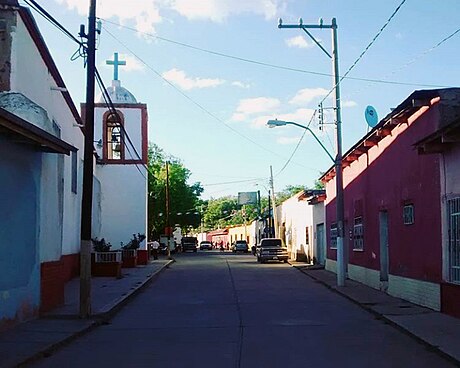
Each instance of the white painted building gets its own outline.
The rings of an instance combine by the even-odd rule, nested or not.
[[[95,106],[95,134],[96,150],[98,157],[96,161],[96,176],[100,184],[100,195],[96,203],[100,210],[100,217],[93,227],[93,236],[105,239],[112,244],[112,249],[119,249],[122,242],[126,244],[131,239],[133,234],[147,234],[147,149],[148,145],[147,128],[147,104],[138,103],[133,94],[123,87],[118,79],[118,57],[115,53],[115,68],[114,79],[108,90],[116,115],[109,109],[102,96]],[[146,242],[144,241],[141,247],[146,250]],[[82,108],[84,112],[85,105],[83,103]]]
[[[279,222],[279,236],[284,240],[290,254],[290,258],[296,260],[305,260],[309,262],[317,262],[323,264],[325,257],[325,245],[324,230],[324,191],[320,190],[311,190],[307,191],[302,191],[285,200],[281,205],[277,206]]]
[[[81,208],[84,136],[81,128],[82,121],[33,17],[28,9],[18,5],[17,0],[0,0],[1,37],[0,42],[0,86],[0,205],[0,307],[0,329],[34,317],[64,302],[64,284],[79,273]],[[111,94],[126,130],[140,158],[125,145],[126,131],[120,133],[120,157],[103,153],[115,149],[115,142],[108,142],[107,133],[114,133],[104,104],[97,104],[96,119],[103,148],[94,170],[94,189],[93,212],[94,235],[106,234],[116,247],[120,241],[128,242],[134,233],[146,233],[147,215],[147,174],[142,165],[147,162],[147,110],[145,104],[140,104],[124,89],[114,83]],[[121,100],[126,95],[131,98]]]
[[[25,320],[64,301],[64,283],[78,272],[80,241],[81,178],[83,143],[83,135],[79,126],[82,122],[63,81],[30,12],[13,1],[1,0],[0,5],[0,15],[4,29],[0,41],[0,64],[8,67],[0,69],[0,174],[2,178],[0,182],[0,279],[0,328]]]

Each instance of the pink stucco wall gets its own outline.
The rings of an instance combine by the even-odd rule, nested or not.
[[[439,155],[418,155],[413,144],[434,131],[438,124],[438,109],[436,104],[430,108],[424,107],[409,118],[408,123],[399,125],[393,130],[391,135],[386,137],[350,165],[344,169],[345,201],[345,245],[348,249],[349,263],[380,271],[379,218],[379,211],[384,210],[388,211],[389,229],[389,273],[394,275],[434,282],[440,282],[442,278],[442,258]],[[331,179],[326,185],[327,194],[326,207],[327,240],[328,244],[328,258],[336,260],[336,250],[330,249],[330,226],[336,219],[335,196],[335,180]],[[362,216],[364,224],[364,251],[353,251],[353,243],[348,232],[353,229],[353,222],[355,216]],[[414,204],[415,223],[411,225],[403,225],[403,206],[407,204]]]

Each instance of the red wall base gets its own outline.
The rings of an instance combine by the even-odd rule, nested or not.
[[[451,284],[447,283],[441,283],[441,312],[451,315],[455,317],[460,318],[460,285]]]
[[[65,283],[79,274],[79,254],[63,255],[59,261],[45,262],[41,263],[41,277],[40,281],[41,285],[41,292],[40,313],[46,312],[64,303],[64,293]]]
[[[140,265],[147,265],[149,260],[149,251],[147,250],[137,250],[137,264]]]

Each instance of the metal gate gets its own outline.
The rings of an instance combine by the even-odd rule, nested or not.
[[[448,217],[449,224],[448,233],[449,237],[450,271],[450,280],[451,282],[460,284],[460,197],[458,197],[447,201]]]

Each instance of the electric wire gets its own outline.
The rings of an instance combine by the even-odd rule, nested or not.
[[[124,25],[102,18],[97,18],[102,20],[106,23],[114,25],[118,27],[127,29],[137,33],[141,34],[166,42],[216,56],[227,58],[247,63],[288,71],[314,75],[328,77],[334,76],[330,73],[326,73],[290,67],[259,61],[237,56],[210,50],[166,38],[149,33],[136,30],[135,28]],[[450,86],[420,83],[412,83],[395,81],[391,81],[379,79],[365,78],[344,76],[343,78],[360,81],[376,83],[422,87],[443,88],[447,88]],[[103,28],[108,32],[107,27]]]
[[[282,158],[286,158],[278,153],[267,148],[260,144],[256,141],[245,135],[232,127],[227,123],[216,115],[208,110],[201,104],[193,99],[164,77],[156,70],[148,64],[140,57],[129,48],[126,44],[121,41],[105,28],[105,31],[114,39],[119,43],[127,50],[138,60],[156,75],[160,78],[166,83],[206,114],[208,115],[218,122],[223,125],[236,134],[265,151]],[[303,167],[306,166],[298,164]]]
[[[433,46],[425,50],[415,57],[401,66],[397,68],[391,72],[381,78],[384,79],[390,77],[406,68],[422,58],[423,57],[436,49],[460,32],[460,28],[459,28],[438,42]],[[347,95],[346,98],[350,98],[352,96],[362,92],[369,88],[373,84],[369,84]]]
[[[118,125],[121,129],[123,131],[123,135],[122,135],[124,142],[129,154],[134,158],[134,157],[129,148],[130,144],[135,153],[137,157],[141,162],[142,166],[149,172],[149,168],[143,163],[141,158],[134,145],[125,128],[121,122],[121,119],[117,111],[114,106],[110,96],[107,91],[104,85],[101,77],[96,67],[95,72],[96,80],[98,84],[107,107],[108,107],[110,112],[116,116]],[[147,180],[146,176],[142,172],[138,166],[135,162],[135,167],[144,178],[146,180]],[[126,144],[125,138],[127,138],[129,145]]]
[[[344,74],[340,76],[339,80],[327,94],[321,101],[320,104],[324,102],[329,96],[337,87],[341,83],[343,79],[347,77],[349,73],[353,70],[361,59],[374,43],[395,16],[399,11],[406,1],[407,0],[402,0],[400,4],[396,8],[391,15],[370,42],[361,53]]]
[[[308,129],[305,129],[298,142],[295,148],[289,158],[280,170],[273,176],[276,177],[282,173],[289,164],[297,151],[306,134],[307,130]],[[306,127],[309,128],[317,112],[315,109]]]

